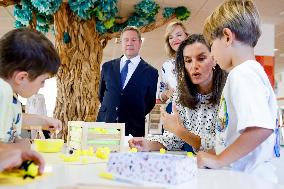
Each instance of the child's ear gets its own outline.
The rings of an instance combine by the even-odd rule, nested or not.
[[[235,36],[233,32],[228,28],[224,28],[223,31],[223,36],[225,39],[225,43],[226,41],[227,46],[231,45],[233,41],[235,38]]]
[[[18,84],[20,84],[28,79],[28,73],[25,71],[18,71],[20,72],[16,72],[14,75],[14,81]]]

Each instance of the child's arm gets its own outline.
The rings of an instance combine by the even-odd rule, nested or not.
[[[31,148],[31,144],[30,139],[24,138],[16,138],[15,140],[15,144],[19,146],[20,149],[25,150],[30,150]]]
[[[39,173],[42,174],[44,169],[44,161],[40,154],[30,150],[26,150],[12,149],[11,151],[11,147],[9,143],[9,148],[4,147],[4,148],[0,146],[0,172],[4,170],[7,170],[19,167],[23,162],[27,160],[31,160],[36,164],[39,166]]]
[[[221,154],[217,155],[210,154],[203,152],[199,152],[197,155],[197,159],[198,167],[201,168],[217,168],[230,165],[232,163],[240,159],[245,156],[252,151],[270,136],[273,132],[273,130],[264,128],[256,127],[247,127],[242,133],[237,139],[237,140],[224,150]]]
[[[29,139],[20,139],[16,138],[15,141],[15,143],[6,143],[0,142],[0,149],[13,149],[26,150],[30,150],[31,148],[31,144]]]
[[[33,114],[23,114],[23,118],[22,125],[36,126],[40,126],[45,130],[54,130],[61,131],[62,129],[62,124],[60,120],[53,118],[45,116]]]

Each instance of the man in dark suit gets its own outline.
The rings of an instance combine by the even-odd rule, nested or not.
[[[128,26],[122,31],[121,36],[122,51],[125,54],[120,58],[109,61],[103,64],[101,72],[101,76],[99,90],[99,98],[101,105],[96,122],[117,122],[126,124],[125,134],[128,135],[130,134],[137,137],[140,136],[144,136],[145,132],[145,116],[151,111],[155,104],[156,99],[156,95],[158,75],[158,70],[147,63],[139,56],[139,52],[142,43],[140,31],[136,27]]]

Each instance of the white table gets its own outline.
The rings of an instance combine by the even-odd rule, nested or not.
[[[106,164],[102,163],[82,165],[72,165],[64,163],[55,163],[57,158],[59,158],[57,154],[44,154],[47,164],[53,168],[52,175],[48,176],[43,179],[24,186],[18,187],[9,187],[9,189],[54,189],[60,186],[67,186],[74,185],[78,183],[98,183],[113,184],[117,184],[126,185],[115,181],[106,180],[98,177],[98,173],[106,170]],[[181,185],[175,186],[166,186],[166,188],[185,189],[183,188],[194,189],[259,189],[277,189],[284,188],[284,186],[280,185],[276,185],[257,178],[253,176],[244,173],[231,171],[227,170],[219,170],[199,169],[196,177],[192,180],[188,182]],[[0,187],[1,189],[5,187]]]

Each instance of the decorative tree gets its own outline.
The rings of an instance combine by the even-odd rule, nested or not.
[[[164,8],[162,15],[158,20],[156,18],[160,8],[158,4],[153,0],[142,0],[134,6],[135,10],[130,16],[122,18],[118,16],[117,0],[70,0],[67,2],[60,0],[24,0],[18,1],[4,0],[0,0],[0,6],[7,6],[15,3],[14,14],[16,19],[15,23],[15,27],[31,27],[45,33],[53,29],[55,36],[55,44],[61,58],[62,64],[57,75],[57,94],[56,107],[54,113],[55,117],[63,121],[64,127],[63,135],[66,135],[66,124],[68,120],[73,120],[94,121],[96,117],[99,105],[98,96],[98,85],[100,74],[100,64],[102,60],[103,50],[109,40],[120,35],[120,32],[125,26],[130,25],[139,27],[142,33],[151,31],[167,23],[173,19],[185,20],[190,16],[190,12],[185,7],[169,8],[171,7]]]

